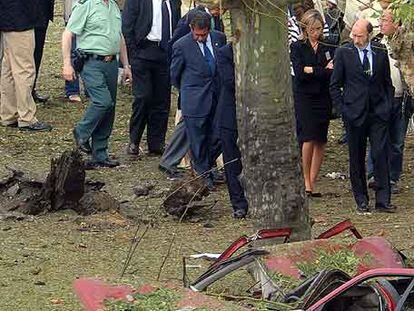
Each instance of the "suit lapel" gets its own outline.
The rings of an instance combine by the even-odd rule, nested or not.
[[[372,63],[373,61],[372,68],[372,76],[373,78],[375,74],[376,76],[377,70],[378,60],[379,54],[376,48],[372,47],[372,45],[371,44],[372,56]]]
[[[219,42],[217,40],[216,36],[214,32],[211,32],[210,34],[212,46],[213,47],[213,51],[215,59],[217,58],[217,49],[219,46]]]
[[[361,72],[362,74],[363,72],[363,66],[361,61],[360,58],[358,49],[354,46],[353,46],[352,50],[354,55],[353,59],[357,62],[358,66],[357,66]]]

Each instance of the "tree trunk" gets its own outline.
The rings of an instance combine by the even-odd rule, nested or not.
[[[298,145],[295,133],[295,123],[287,44],[286,7],[276,8],[264,0],[264,6],[250,0],[240,1],[241,6],[232,8],[233,31],[239,40],[235,47],[236,77],[238,104],[239,134],[247,196],[254,219],[256,228],[293,227],[294,240],[310,239],[310,232],[308,204],[304,194],[304,186]]]

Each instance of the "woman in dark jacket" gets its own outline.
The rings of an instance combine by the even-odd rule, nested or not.
[[[303,29],[301,40],[296,42],[291,45],[291,59],[293,66],[295,77],[295,101],[296,113],[301,130],[298,137],[299,141],[302,145],[302,160],[306,193],[311,196],[320,196],[320,193],[315,192],[315,184],[323,160],[327,138],[328,129],[331,110],[331,101],[329,93],[329,82],[333,67],[333,63],[334,49],[324,44],[320,40],[323,34],[323,20],[321,14],[316,10],[311,9],[304,14],[301,20],[301,25]]]

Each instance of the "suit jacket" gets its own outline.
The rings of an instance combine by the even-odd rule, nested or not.
[[[126,0],[122,14],[122,30],[126,43],[130,57],[134,57],[136,50],[139,49],[143,42],[146,38],[150,31],[152,26],[153,10],[152,0]],[[174,32],[177,23],[181,17],[181,0],[170,0],[172,24],[173,27],[172,32]]]
[[[362,64],[359,57],[357,48],[352,44],[347,44],[337,49],[334,64],[334,70],[331,78],[330,87],[330,92],[332,100],[337,107],[342,107],[342,112],[345,119],[351,126],[361,126],[365,121],[370,111],[377,117],[386,122],[390,116],[390,111],[394,95],[394,90],[390,75],[390,67],[387,52],[383,47],[372,42],[371,45],[373,53],[372,76],[368,77],[363,71]]]
[[[295,82],[295,92],[306,94],[323,94],[325,93],[329,95],[329,83],[332,72],[333,71],[325,68],[329,61],[334,58],[335,49],[330,46],[320,43],[316,52],[316,54],[308,41],[298,41],[291,44],[291,59],[293,68],[295,75],[294,84]],[[304,67],[307,66],[313,67],[313,74],[308,74],[304,73]]]
[[[217,92],[217,69],[212,74],[197,43],[193,38],[191,32],[178,40],[173,46],[173,54],[170,69],[171,81],[172,85],[176,86],[180,91],[180,101],[183,116],[192,117],[205,117],[209,115],[214,108],[213,104],[214,96]],[[217,62],[217,48],[221,47],[226,44],[226,38],[224,34],[220,32],[212,31],[210,34],[216,62]]]
[[[219,82],[220,90],[218,104],[216,110],[216,121],[219,127],[220,128],[224,128],[232,130],[237,130],[236,108],[235,89],[235,81],[234,64],[233,49],[231,43],[217,49],[217,65],[219,76]]]
[[[36,23],[36,2],[32,1],[24,0],[0,0],[0,31],[23,31],[33,29]]]
[[[37,12],[36,27],[47,27],[49,21],[53,21],[55,0],[37,0],[38,3],[37,8]]]

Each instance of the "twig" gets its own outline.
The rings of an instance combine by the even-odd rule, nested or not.
[[[132,258],[139,244],[143,239],[152,224],[151,221],[146,227],[143,233],[137,241],[136,238],[139,229],[139,225],[132,240],[127,256],[126,262],[121,273],[121,278],[127,269]],[[234,162],[235,162],[241,159],[236,158],[224,163],[220,168],[213,168],[194,178],[184,183],[170,194],[163,201],[160,205],[164,204],[166,200],[181,189],[186,185],[190,183],[203,177],[209,173],[217,169],[217,170],[221,169],[227,165]],[[189,207],[189,205],[198,193],[202,188],[201,186],[194,195],[188,204],[184,212],[179,221],[181,222]],[[171,249],[169,250],[165,258],[158,274],[157,280],[159,279],[162,270],[166,260],[170,253]],[[171,248],[175,238],[173,235],[173,240],[170,247]],[[137,271],[135,270],[132,272],[134,273]],[[161,210],[159,208],[158,212]],[[156,212],[155,216],[158,214]],[[147,204],[148,207],[148,201]]]
[[[172,239],[169,246],[168,250],[159,269],[157,277],[157,281],[159,281],[162,271],[171,252],[173,244],[174,244],[176,236],[177,228],[178,227],[176,227],[172,235]],[[191,199],[187,204],[186,208],[181,216],[179,220],[179,223],[181,223],[185,216],[189,208],[191,203],[200,191],[201,190],[203,189],[203,186],[196,191]]]
[[[140,228],[140,224],[138,224],[138,225],[132,240],[128,251],[127,253],[127,257],[126,257],[124,265],[120,275],[120,278],[122,278],[129,264],[131,257],[132,250],[138,234]]]

